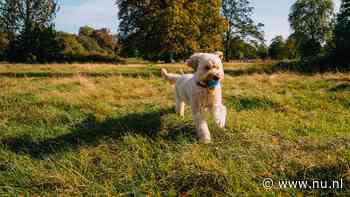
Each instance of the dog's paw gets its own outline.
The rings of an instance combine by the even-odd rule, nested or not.
[[[223,128],[227,125],[226,124],[225,118],[221,118],[221,119],[216,120],[216,122],[219,128]]]
[[[217,109],[220,109],[216,111],[215,116],[215,120],[219,128],[224,128],[226,125],[226,107],[223,106]]]
[[[203,144],[210,144],[212,142],[211,139],[199,139],[199,142]]]
[[[222,114],[220,114],[217,116],[216,123],[217,124],[219,128],[225,128],[226,124],[226,114],[224,113]]]

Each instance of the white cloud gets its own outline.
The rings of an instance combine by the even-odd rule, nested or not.
[[[60,10],[57,15],[56,20],[56,29],[72,33],[77,33],[80,27],[86,25],[91,26],[95,28],[110,28],[113,32],[117,32],[117,7],[115,4],[115,0],[85,0],[74,4],[66,2],[71,0],[67,0],[62,2],[60,6]]]

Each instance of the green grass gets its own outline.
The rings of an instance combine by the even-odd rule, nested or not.
[[[2,64],[0,71],[0,196],[200,196],[350,196],[350,73],[301,74],[273,69],[269,65],[241,64],[226,64],[226,77],[224,83],[224,103],[229,108],[227,129],[218,129],[210,120],[210,126],[214,141],[210,144],[201,144],[196,138],[193,123],[188,109],[184,120],[180,118],[174,113],[174,100],[171,86],[159,78],[159,68],[164,66],[173,72],[191,72],[182,65],[134,65],[124,66],[102,65],[8,65]],[[263,189],[262,183],[265,178],[271,178],[276,182],[280,180],[343,180],[345,189],[281,189],[277,186],[270,190]]]

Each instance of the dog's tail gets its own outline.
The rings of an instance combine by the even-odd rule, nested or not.
[[[162,68],[161,70],[161,74],[164,79],[168,80],[171,84],[175,84],[177,80],[182,76],[177,74],[168,73],[166,69]]]

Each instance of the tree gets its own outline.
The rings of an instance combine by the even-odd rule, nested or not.
[[[89,37],[93,35],[94,29],[92,27],[88,26],[82,26],[84,27],[80,27],[79,32],[79,36],[87,36]]]
[[[282,36],[276,36],[273,40],[272,38],[272,43],[270,45],[269,50],[269,54],[270,58],[275,59],[281,60],[282,59],[288,58],[288,52],[286,46],[286,44]]]
[[[229,46],[233,45],[231,43],[238,39],[239,40],[243,40],[246,42],[250,42],[250,40],[259,40],[263,45],[264,39],[264,34],[262,30],[261,30],[264,25],[261,22],[256,25],[252,19],[253,9],[254,8],[250,6],[250,2],[247,0],[222,0],[222,7],[221,12],[224,17],[228,22],[228,29],[225,33],[224,40],[225,54],[225,58],[230,59],[234,57],[229,55],[232,54],[231,50],[234,50]]]
[[[6,53],[8,46],[9,43],[7,34],[0,31],[0,61],[2,61],[6,59]]]
[[[10,41],[7,57],[10,61],[17,62],[27,62],[31,63],[56,61],[61,50],[58,40],[56,39],[57,35],[56,31],[51,27],[45,27],[37,25],[30,30],[30,33],[20,34]]]
[[[265,43],[262,43],[258,45],[257,48],[257,54],[258,58],[263,59],[261,60],[266,60],[268,57],[268,48]]]
[[[0,16],[1,20],[5,25],[6,31],[9,33],[14,34],[22,32],[28,32],[36,26],[43,26],[48,27],[52,24],[52,20],[53,20],[58,9],[57,0],[2,0],[0,3]]]
[[[302,58],[306,58],[318,55],[321,51],[322,46],[331,38],[332,28],[332,20],[333,12],[334,8],[332,0],[297,0],[293,5],[290,12],[289,19],[291,27],[294,32],[298,47],[299,52]]]
[[[112,35],[110,30],[106,28],[102,28],[102,29],[93,30],[91,37],[94,38],[101,48],[102,48],[111,52],[114,52],[115,45],[116,45],[113,38],[113,35]]]
[[[109,63],[114,62],[117,60],[115,51],[114,51],[117,46],[113,37],[106,28],[96,30],[92,28],[87,28],[86,26],[80,28],[79,35],[71,34],[60,32],[58,33],[57,38],[60,44],[59,48],[63,49],[62,50],[59,57],[61,57],[59,61],[76,62],[107,62]]]
[[[350,48],[350,0],[343,0],[342,3],[341,7],[340,12],[337,17],[337,22],[334,33],[335,55],[336,63],[341,67],[345,67],[350,68],[350,58],[349,54]]]
[[[104,49],[102,49],[94,38],[83,35],[80,35],[74,38],[77,41],[72,41],[75,43],[69,42],[73,44],[73,46],[77,44],[78,43],[83,46],[84,50],[89,51],[87,52],[101,53],[99,52],[103,53],[104,51]]]
[[[0,3],[0,20],[4,25],[4,30],[8,35],[10,43],[9,45],[10,57],[13,61],[17,61],[46,60],[46,58],[42,58],[42,54],[49,54],[52,52],[51,48],[47,48],[48,51],[42,51],[48,46],[56,46],[52,43],[55,41],[55,33],[53,27],[53,20],[58,9],[56,0],[2,0]],[[39,48],[41,45],[46,47]],[[41,37],[46,34],[46,37]],[[46,45],[50,43],[53,45]]]
[[[161,0],[156,0],[152,1],[146,0],[116,0],[119,8],[120,33],[119,37],[123,38],[123,42],[127,47],[136,49],[144,58],[157,60],[158,59],[169,61],[173,59],[181,59],[196,51],[214,51],[222,48],[222,34],[225,29],[225,22],[224,18],[220,16],[220,0],[201,0],[197,1],[187,0],[182,0],[178,1],[172,0],[167,1]]]
[[[291,34],[287,39],[285,45],[287,53],[287,58],[290,59],[296,59],[298,56],[297,46],[297,42],[294,34]]]

